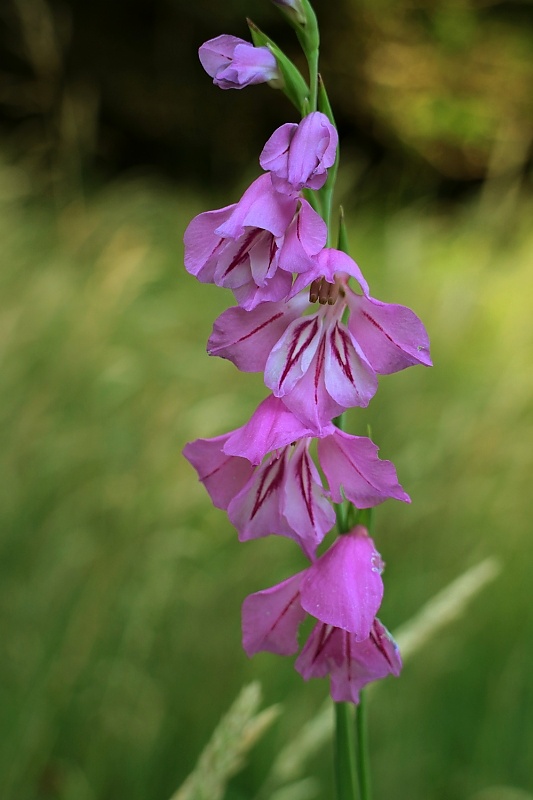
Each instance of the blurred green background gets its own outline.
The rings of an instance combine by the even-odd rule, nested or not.
[[[0,385],[0,616],[3,648],[0,663],[0,797],[5,800],[164,800],[179,786],[242,684],[260,678],[267,703],[281,702],[285,710],[228,789],[228,800],[252,799],[276,754],[318,710],[328,690],[325,680],[303,684],[289,660],[263,654],[248,662],[240,647],[240,605],[245,594],[278,581],[304,566],[295,545],[278,537],[241,545],[223,513],[214,509],[180,450],[192,438],[215,435],[242,424],[265,394],[260,375],[239,375],[231,364],[205,356],[205,343],[215,316],[232,302],[228,292],[196,283],[182,268],[182,233],[193,214],[234,201],[258,171],[256,156],[274,126],[295,117],[284,99],[266,87],[225,93],[215,89],[196,62],[197,45],[222,31],[246,37],[244,15],[251,15],[296,57],[296,45],[269,3],[124,0],[117,4],[6,0],[0,12],[0,242]],[[416,369],[385,378],[369,409],[350,413],[351,432],[364,434],[369,423],[384,458],[392,458],[413,505],[386,503],[376,514],[376,543],[387,564],[385,600],[380,617],[393,631],[458,574],[490,554],[500,558],[503,573],[469,605],[468,613],[408,662],[400,680],[387,680],[371,697],[370,724],[376,800],[512,800],[504,786],[533,793],[533,612],[529,600],[533,560],[530,534],[532,513],[533,253],[531,162],[533,20],[529,3],[320,1],[315,4],[323,29],[323,70],[340,123],[342,154],[338,199],[346,207],[353,253],[378,298],[411,306],[427,324],[436,368]],[[326,747],[308,767],[319,782],[318,798],[331,798],[332,753]]]

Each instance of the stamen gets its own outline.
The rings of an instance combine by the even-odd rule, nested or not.
[[[322,278],[319,291],[319,304],[324,305],[328,303],[329,299],[330,284],[323,278]]]
[[[334,283],[330,283],[323,277],[314,280],[310,286],[309,295],[309,299],[311,303],[319,302],[322,305],[335,305],[340,295],[344,298],[345,294],[341,281],[336,275]]]
[[[328,284],[329,288],[328,299],[328,305],[334,305],[339,297],[340,289],[339,283],[336,279],[333,284]]]
[[[318,299],[319,293],[319,289],[322,279],[318,279],[314,280],[310,286],[309,299],[310,303],[316,303]]]

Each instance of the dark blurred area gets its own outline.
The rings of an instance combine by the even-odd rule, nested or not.
[[[267,87],[224,92],[211,85],[196,56],[199,44],[223,32],[249,38],[245,19],[248,14],[297,62],[300,54],[294,35],[271,4],[212,0],[122,0],[114,3],[107,0],[3,0],[0,11],[0,132],[11,157],[26,163],[44,186],[102,182],[132,168],[149,168],[171,179],[211,188],[234,183],[255,163],[263,143],[276,126],[296,115],[289,103]],[[533,14],[530,2],[492,2],[485,0],[380,0],[319,0],[315,4],[322,31],[322,70],[338,120],[353,187],[367,194],[390,187],[409,198],[428,192],[454,196],[490,177],[526,175],[530,163],[533,110]]]

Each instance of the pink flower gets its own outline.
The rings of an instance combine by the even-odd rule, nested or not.
[[[193,219],[187,228],[184,236],[186,269],[201,281],[232,289],[240,306],[249,310],[264,301],[277,301],[288,297],[292,286],[292,272],[305,272],[313,266],[312,258],[325,246],[327,231],[325,223],[304,199],[286,196],[275,191],[269,175],[265,174],[252,183],[238,203],[221,209],[202,213]]]
[[[402,666],[399,650],[392,636],[376,617],[368,638],[358,642],[353,633],[320,623],[315,626],[296,662],[295,667],[305,680],[315,677],[324,677],[329,674],[332,699],[336,702],[359,702],[361,689],[369,683],[386,677],[391,674],[397,677],[400,673]]]
[[[241,541],[277,534],[295,540],[309,559],[313,560],[317,547],[335,524],[335,512],[329,500],[340,503],[344,496],[358,508],[372,507],[391,497],[409,503],[409,497],[398,483],[395,468],[389,461],[380,461],[377,456],[378,448],[366,437],[351,436],[330,425],[326,434],[318,443],[318,456],[320,465],[329,485],[329,492],[324,487],[320,475],[309,453],[311,434],[279,400],[271,396],[262,403],[246,425],[225,435],[209,439],[199,439],[186,445],[183,453],[196,470],[216,506],[227,511],[229,519],[237,529]]]
[[[256,47],[243,39],[230,35],[221,35],[204,43],[199,49],[199,58],[206,72],[214,79],[213,83],[223,89],[240,89],[246,86],[279,79],[279,73],[276,59],[267,47]]]
[[[367,683],[390,674],[399,674],[401,661],[392,639],[376,617],[383,595],[382,571],[383,563],[365,528],[357,525],[351,532],[339,537],[329,549],[307,569],[271,588],[252,594],[245,599],[242,610],[243,646],[249,657],[262,650],[288,656],[298,651],[298,629],[308,613],[318,621],[296,663],[296,667],[305,679],[330,675],[332,695],[335,700],[358,702],[360,689]]]
[[[307,296],[302,292],[285,303],[263,303],[249,313],[230,308],[216,320],[208,345],[208,353],[230,359],[241,369],[247,371],[264,371],[266,385],[317,435],[321,435],[333,418],[348,408],[367,405],[377,390],[377,374],[394,372],[415,364],[430,365],[429,342],[424,326],[411,310],[403,306],[383,303],[369,296],[368,287],[355,262],[340,251],[325,249],[314,259],[313,273],[297,276],[293,291],[318,275],[331,287],[336,298],[332,305],[320,305],[314,313],[302,315],[307,311],[316,307],[307,302]],[[348,275],[356,277],[365,294],[356,294],[347,284]],[[350,319],[344,322],[347,311]]]
[[[338,133],[326,115],[320,112],[312,112],[302,119],[300,123],[287,123],[278,128],[267,141],[260,156],[260,163],[262,168],[271,172],[273,185],[278,191],[291,196],[298,193],[304,188],[318,190],[323,186],[327,178],[327,170],[335,163],[338,141]]]

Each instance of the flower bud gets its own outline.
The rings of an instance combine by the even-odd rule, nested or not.
[[[327,179],[327,171],[335,162],[338,139],[337,131],[325,115],[320,112],[313,112],[302,119],[300,123],[286,123],[276,130],[266,143],[260,156],[260,163],[262,168],[271,172],[273,185],[278,191],[289,195],[300,192],[303,188],[320,189]]]
[[[288,16],[294,21],[301,25],[306,25],[306,14],[301,0],[271,0],[274,4],[287,13]]]
[[[204,43],[199,49],[199,57],[203,67],[212,78],[214,83],[222,89],[240,89],[250,85],[281,80],[276,59],[267,47],[257,47],[246,41],[230,35],[221,35]]]

